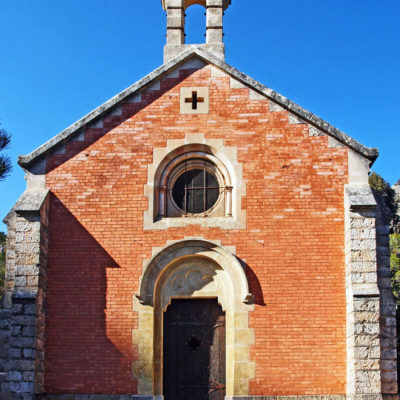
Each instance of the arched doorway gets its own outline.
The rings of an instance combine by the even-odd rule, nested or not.
[[[133,332],[133,338],[139,345],[139,361],[134,364],[134,372],[139,378],[139,394],[150,394],[162,400],[164,391],[164,368],[166,368],[164,354],[164,321],[169,306],[176,300],[211,299],[217,303],[225,315],[226,323],[226,349],[225,358],[226,396],[241,395],[248,395],[248,381],[255,376],[254,363],[250,361],[249,349],[254,340],[253,329],[249,329],[248,314],[253,308],[245,271],[236,257],[228,250],[214,243],[197,239],[176,242],[159,251],[147,265],[142,276],[135,309],[139,314],[139,328]],[[224,382],[216,382],[217,386]]]

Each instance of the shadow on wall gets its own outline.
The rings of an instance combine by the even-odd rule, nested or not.
[[[120,105],[109,110],[108,114],[102,115],[85,125],[80,129],[68,140],[59,144],[46,157],[46,167],[47,173],[50,172],[79,153],[82,152],[99,139],[110,131],[126,121],[157,100],[174,87],[195,72],[196,69],[179,70],[179,77],[174,78],[166,77],[162,78],[160,82],[160,87],[151,87],[151,85],[141,91],[137,98],[131,96],[122,101]],[[171,100],[171,108],[175,102]]]
[[[50,202],[49,260],[48,264],[46,326],[45,381],[45,390],[49,393],[87,393],[108,394],[136,393],[137,383],[132,377],[131,371],[132,359],[132,350],[129,345],[122,343],[127,348],[125,354],[121,353],[107,336],[105,315],[107,286],[106,268],[120,268],[113,259],[69,211],[55,195],[51,193]]]
[[[256,274],[246,262],[238,258],[238,260],[241,264],[243,268],[245,271],[248,281],[249,287],[249,291],[253,296],[253,303],[256,305],[262,306],[266,306],[265,302],[264,301],[263,293],[260,282],[259,281]]]

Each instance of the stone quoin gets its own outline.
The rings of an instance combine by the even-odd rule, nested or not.
[[[27,188],[7,216],[6,291],[2,301],[0,329],[0,379],[2,399],[23,400],[171,399],[378,400],[397,398],[396,306],[390,288],[388,229],[368,184],[368,173],[379,151],[366,147],[308,111],[225,63],[223,16],[231,4],[231,0],[161,0],[167,15],[167,34],[163,65],[18,161],[26,172]],[[206,44],[185,44],[185,10],[196,3],[206,8]]]

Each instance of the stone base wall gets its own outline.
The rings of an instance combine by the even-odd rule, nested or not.
[[[281,396],[225,396],[225,400],[399,400],[399,395],[395,394],[391,395],[358,395],[354,396],[338,395],[303,395]],[[81,394],[77,395],[63,394],[49,394],[45,395],[37,395],[35,400],[163,400],[163,396],[139,395],[93,395]]]
[[[11,327],[11,311],[7,309],[0,310],[0,394],[6,389],[5,383],[7,376],[7,371],[9,370],[8,351],[10,339]]]
[[[81,394],[77,395],[61,394],[49,394],[37,396],[35,400],[157,400],[161,397],[158,396],[146,395],[91,395]]]
[[[9,392],[14,393],[12,399],[25,399],[22,394],[33,393],[34,381],[35,340],[35,314],[36,312],[35,297],[31,298],[30,296],[20,295],[14,292],[12,310],[9,321],[10,327],[10,334],[8,342],[8,358],[7,362],[8,370],[3,384],[2,390],[5,394]]]

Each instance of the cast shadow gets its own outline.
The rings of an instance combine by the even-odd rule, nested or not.
[[[111,109],[84,125],[73,134],[53,148],[46,156],[46,169],[47,173],[58,167],[79,153],[82,152],[106,134],[157,100],[182,81],[197,71],[196,69],[179,70],[179,77],[161,77],[159,90],[151,86],[152,82],[141,90],[138,98],[132,101],[132,96],[128,96]]]
[[[244,261],[239,258],[237,258],[240,263],[242,266],[246,274],[248,281],[250,294],[254,297],[252,303],[261,306],[266,306],[264,299],[262,288],[259,281],[257,276],[251,267]]]
[[[107,336],[105,312],[106,308],[107,279],[106,268],[119,268],[118,264],[81,224],[55,195],[51,193],[49,213],[49,245],[48,256],[46,312],[45,385],[45,390],[49,393],[95,393],[102,394],[113,393],[117,394],[136,393],[136,381],[131,375],[132,359],[132,350],[129,346],[118,343],[124,350],[124,355]]]

